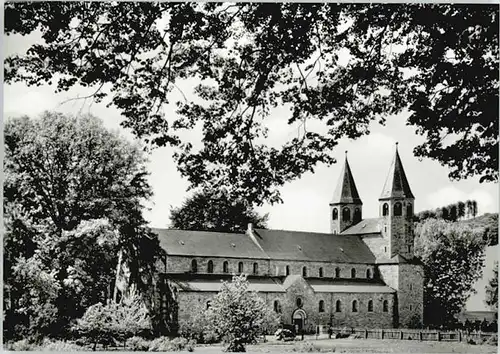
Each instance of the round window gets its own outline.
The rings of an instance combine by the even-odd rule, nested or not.
[[[301,307],[303,305],[302,300],[301,298],[297,298],[296,302],[297,306],[297,307]]]

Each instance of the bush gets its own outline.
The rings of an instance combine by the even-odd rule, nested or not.
[[[80,351],[84,351],[89,350],[88,348],[80,346],[74,343],[70,342],[66,342],[58,340],[52,341],[48,339],[44,339],[44,340],[41,345],[40,345],[35,349],[38,351],[52,351],[63,352]]]
[[[129,338],[126,343],[127,349],[131,351],[148,351],[150,347],[150,341],[147,340],[141,337],[135,336],[130,338]]]
[[[162,351],[160,352],[169,351],[179,351],[186,350],[190,352],[194,351],[194,342],[182,337],[178,337],[171,340],[167,337],[160,337],[155,339],[151,342],[149,347],[149,351]]]
[[[15,342],[7,342],[4,348],[10,351],[27,351],[36,350],[37,345],[27,339],[23,339]]]
[[[495,334],[493,335],[486,340],[485,344],[490,345],[498,346],[498,336],[499,335]]]
[[[312,352],[323,352],[321,351],[335,352],[335,348],[322,348],[316,344],[315,344],[311,342],[303,342],[296,344],[293,346],[291,351],[294,352],[306,353],[307,352],[311,353]]]

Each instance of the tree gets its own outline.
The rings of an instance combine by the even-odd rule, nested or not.
[[[154,266],[158,242],[144,225],[141,202],[152,194],[146,180],[145,157],[138,146],[132,145],[115,133],[108,132],[99,120],[93,116],[72,117],[46,112],[38,119],[14,118],[7,121],[5,126],[4,197],[5,225],[4,246],[6,258],[4,270],[4,283],[10,292],[11,304],[6,322],[11,320],[15,323],[21,314],[27,316],[28,327],[37,332],[39,327],[35,325],[42,312],[49,315],[45,322],[55,320],[53,335],[62,334],[60,329],[67,329],[70,321],[82,315],[86,307],[109,298],[114,281],[118,250],[122,251],[132,271],[132,280],[141,290],[149,287],[144,283]],[[33,290],[39,276],[49,280],[45,274],[50,274],[56,284],[51,296],[42,296],[46,286]],[[36,270],[35,274],[26,271],[26,264]],[[52,310],[39,312],[41,308]]]
[[[494,267],[493,271],[494,269],[493,277],[489,279],[489,284],[487,284],[486,289],[486,297],[485,302],[492,310],[497,311],[498,309],[498,261],[496,261]]]
[[[472,202],[471,200],[467,200],[466,202],[467,214],[467,218],[471,218],[472,216]]]
[[[194,187],[227,187],[232,198],[240,197],[252,203],[280,202],[279,187],[313,169],[319,163],[334,163],[333,152],[340,138],[356,138],[369,133],[369,124],[374,121],[384,124],[387,116],[409,110],[408,122],[425,141],[414,149],[415,156],[435,159],[450,169],[449,177],[456,180],[478,175],[481,181],[498,181],[498,8],[494,5],[415,4],[410,5],[378,4],[223,3],[113,2],[32,3],[12,2],[5,5],[5,34],[26,36],[40,30],[44,42],[35,44],[23,55],[12,55],[5,59],[5,83],[21,81],[28,85],[55,84],[59,92],[78,85],[91,88],[96,101],[105,100],[123,113],[125,126],[151,146],[173,145],[179,170]],[[290,115],[282,117],[297,134],[278,148],[266,143],[266,120],[276,106],[290,107]],[[187,138],[181,139],[178,133],[199,127],[203,132],[203,146],[198,151]],[[192,101],[180,88],[186,78],[194,78],[200,82],[192,91]],[[163,110],[167,103],[177,104],[177,116],[166,116]],[[172,95],[172,90],[184,97],[178,100]]]
[[[477,216],[478,212],[477,202],[474,199],[472,202],[472,217],[475,218]]]
[[[73,328],[78,334],[88,338],[94,343],[94,351],[98,343],[106,345],[114,338],[126,342],[127,339],[140,333],[151,329],[151,324],[147,310],[140,296],[136,294],[132,294],[123,298],[119,303],[110,300],[106,305],[98,303],[89,307]]]
[[[232,282],[223,282],[222,288],[218,294],[212,299],[210,308],[205,312],[208,320],[208,327],[222,337],[227,346],[227,351],[234,352],[244,352],[246,344],[254,342],[267,326],[278,323],[278,317],[259,295],[255,292],[249,290],[249,284],[244,274],[239,276],[233,276]]]
[[[457,206],[456,204],[452,204],[449,208],[449,217],[452,222],[457,221],[458,217],[458,211]]]
[[[172,209],[170,218],[172,227],[177,229],[190,230],[197,230],[227,232],[241,232],[246,230],[248,223],[252,223],[256,228],[266,228],[266,222],[269,215],[259,216],[244,199],[233,200],[222,190],[214,191],[204,190],[206,191],[197,192],[185,201],[181,207]]]
[[[461,201],[459,201],[457,205],[458,209],[458,217],[459,219],[463,219],[464,218],[466,214],[465,213],[465,203]]]
[[[468,297],[475,292],[472,285],[480,278],[482,268],[484,263],[485,243],[482,238],[483,230],[474,228],[462,223],[451,223],[443,220],[429,219],[418,225],[415,230],[415,255],[420,258],[423,264],[425,273],[424,294],[424,321],[427,325],[438,326],[442,325],[451,326],[455,320],[454,316],[461,311]]]

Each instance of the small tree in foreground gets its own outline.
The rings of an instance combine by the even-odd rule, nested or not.
[[[110,302],[105,306],[100,303],[90,306],[86,311],[82,318],[77,320],[77,323],[74,329],[77,333],[90,339],[94,345],[93,349],[95,350],[98,343],[105,345],[113,339],[121,340],[125,343],[127,339],[152,328],[147,310],[139,295],[131,294],[130,296],[122,298],[120,303]]]
[[[270,309],[262,298],[255,292],[249,290],[249,283],[244,275],[239,276],[233,276],[232,283],[223,282],[222,289],[213,299],[210,307],[206,312],[208,328],[219,334],[227,346],[226,350],[230,352],[245,352],[245,344],[254,343],[260,334],[268,327],[277,324],[279,320],[276,314]]]
[[[493,271],[494,271],[493,276],[489,281],[488,285],[486,287],[486,296],[485,303],[493,310],[497,311],[498,309],[498,262],[495,262],[494,268]]]

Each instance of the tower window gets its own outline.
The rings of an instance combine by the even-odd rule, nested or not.
[[[258,274],[258,263],[254,262],[256,263],[253,263],[253,274]]]
[[[278,300],[275,300],[274,303],[274,310],[276,313],[280,313],[282,312],[281,310],[281,306]]]
[[[302,307],[303,303],[301,298],[299,298],[301,297],[297,298],[296,303],[297,307]]]
[[[332,218],[333,220],[337,220],[338,218],[338,209],[336,208],[334,208],[332,212]]]
[[[394,205],[394,216],[401,216],[402,214],[402,204],[400,202],[396,202]]]
[[[324,302],[325,301],[321,300],[319,302],[319,311],[320,313],[325,312]]]
[[[360,208],[355,208],[354,215],[354,221],[355,223],[361,221],[361,212]]]
[[[239,274],[243,273],[244,268],[243,263],[244,262],[239,262],[238,265],[238,273],[241,273]]]
[[[208,310],[211,306],[211,301],[210,300],[206,302],[206,309]]]
[[[342,214],[342,220],[345,221],[350,221],[351,216],[350,215],[350,209],[346,207],[346,208],[343,209]]]
[[[228,263],[229,262],[225,261],[223,263],[223,273],[228,273],[229,271],[228,267]]]
[[[290,275],[290,266],[288,265],[287,264],[285,269],[286,273],[286,276]]]
[[[383,302],[383,312],[388,312],[388,302],[389,301],[385,300]]]
[[[338,268],[335,268],[335,278],[340,278],[340,268],[336,267]]]
[[[357,300],[353,300],[352,305],[352,312],[358,312],[358,304]]]
[[[342,301],[338,300],[336,302],[336,308],[335,306],[336,312],[340,312],[342,311],[342,307],[341,302]]]
[[[207,266],[207,273],[213,273],[213,261],[211,260],[209,260]]]
[[[356,270],[357,269],[353,268],[351,270],[351,278],[356,278]]]
[[[197,261],[193,259],[191,263],[191,272],[193,273],[197,273]]]
[[[374,301],[370,300],[368,302],[368,312],[373,312],[373,302]]]
[[[366,278],[370,279],[371,277],[371,269],[367,269],[366,272]]]
[[[411,253],[411,246],[407,246],[408,249],[408,253]]]
[[[389,205],[386,203],[384,203],[383,206],[383,216],[385,216],[389,215]]]
[[[412,205],[413,204],[409,203],[406,208],[407,219],[408,218],[410,220],[412,219],[413,213]]]
[[[305,265],[302,269],[302,273],[303,277],[307,277],[307,268]]]
[[[323,269],[321,266],[319,269],[319,277],[323,277]]]

